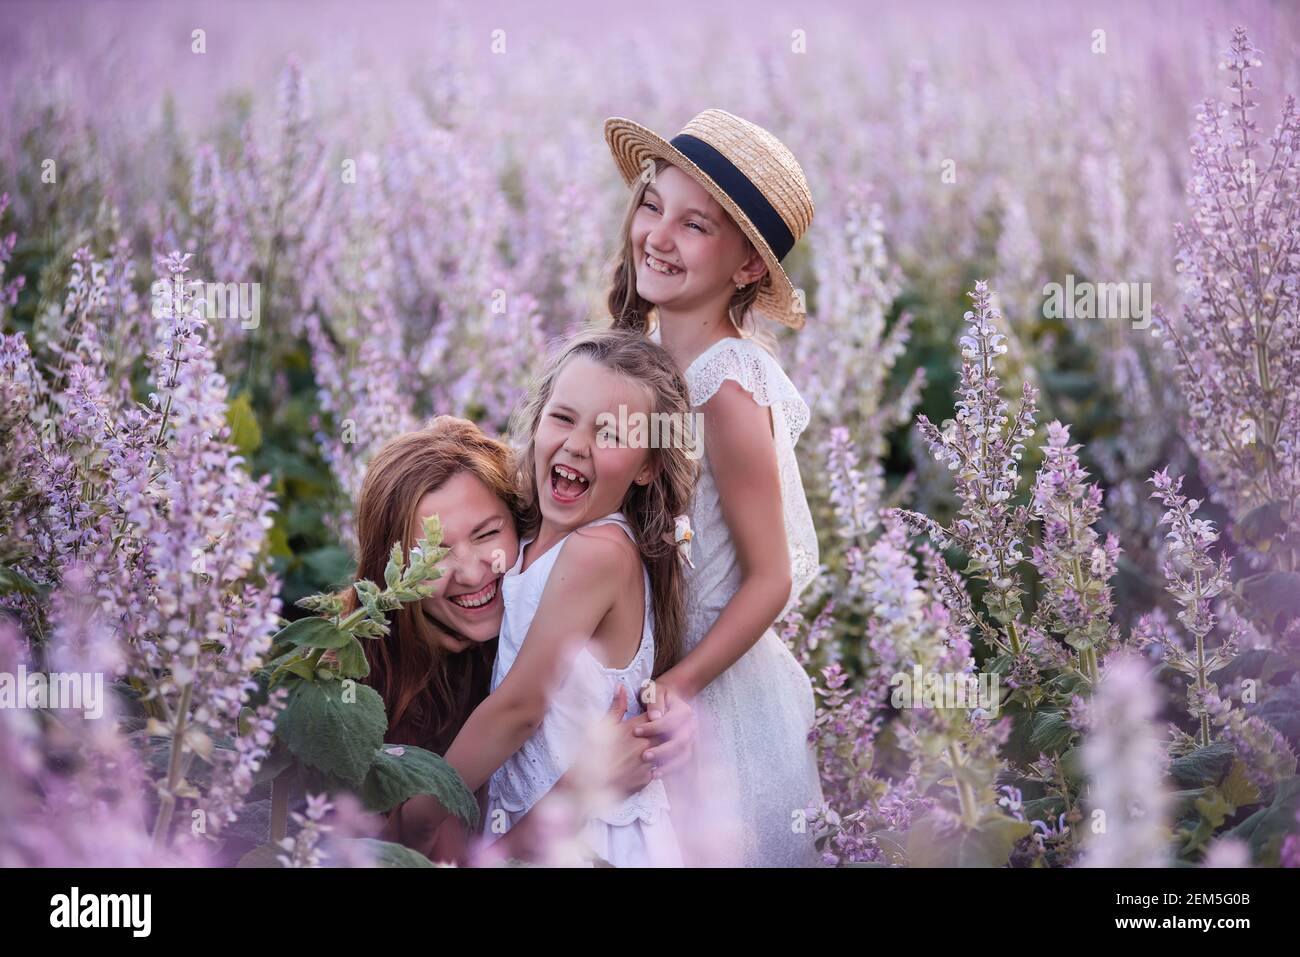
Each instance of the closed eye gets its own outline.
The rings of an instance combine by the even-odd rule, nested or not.
[[[551,413],[550,416],[568,423],[572,423],[573,420],[569,416],[559,413]]]

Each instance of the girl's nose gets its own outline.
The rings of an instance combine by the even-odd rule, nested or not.
[[[462,551],[457,555],[454,569],[451,573],[451,578],[459,585],[468,587],[479,584],[484,578],[484,567],[485,563],[481,556],[466,543]]]
[[[574,429],[567,434],[564,444],[564,450],[576,458],[583,458],[587,456],[589,448],[589,438],[584,430]]]
[[[666,222],[661,220],[650,231],[647,235],[645,246],[652,255],[663,254],[668,257],[672,252],[671,231]]]

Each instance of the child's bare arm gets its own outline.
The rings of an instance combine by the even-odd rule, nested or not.
[[[657,680],[690,699],[747,652],[773,623],[789,597],[792,586],[788,548],[784,529],[780,476],[769,408],[760,405],[738,383],[728,380],[703,407],[709,456],[724,518],[734,542],[743,577],[741,585],[703,639],[682,660]]]
[[[517,657],[500,686],[477,707],[444,756],[471,789],[479,788],[534,732],[545,715],[551,695],[564,678],[575,655],[589,640],[613,604],[618,577],[608,574],[612,563],[620,560],[621,548],[602,538],[577,534],[570,537],[561,548],[536,614]]]

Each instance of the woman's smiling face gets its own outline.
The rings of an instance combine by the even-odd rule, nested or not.
[[[646,188],[642,200],[631,221],[630,240],[635,261],[637,293],[650,302],[682,311],[722,297],[725,303],[738,283],[753,281],[766,271],[761,259],[731,217],[706,189],[676,166],[665,165]]]
[[[634,421],[637,415],[649,417],[650,395],[648,387],[621,375],[579,353],[568,359],[556,377],[548,400],[542,411],[534,439],[535,480],[542,517],[561,527],[573,528],[619,510],[633,481],[645,485],[653,476],[650,449],[629,447],[626,436],[618,433],[618,422]]]
[[[472,643],[484,643],[499,635],[504,610],[500,586],[502,574],[514,565],[518,555],[518,537],[513,516],[507,505],[470,471],[461,471],[446,481],[441,487],[424,495],[416,507],[416,523],[435,513],[440,517],[443,533],[443,546],[450,549],[440,564],[443,574],[436,582],[433,594],[423,600],[422,606],[443,628],[438,630],[438,640],[448,651],[461,652]]]

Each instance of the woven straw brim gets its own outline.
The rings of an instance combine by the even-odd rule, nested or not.
[[[718,184],[692,161],[659,135],[635,122],[621,117],[614,117],[605,121],[605,137],[622,178],[629,186],[641,176],[647,159],[664,158],[696,180],[729,214],[754,245],[767,265],[771,284],[761,284],[753,307],[770,318],[796,330],[804,328],[806,313],[797,309],[798,301],[793,284],[770,246],[749,218]],[[764,184],[756,183],[761,190]]]

